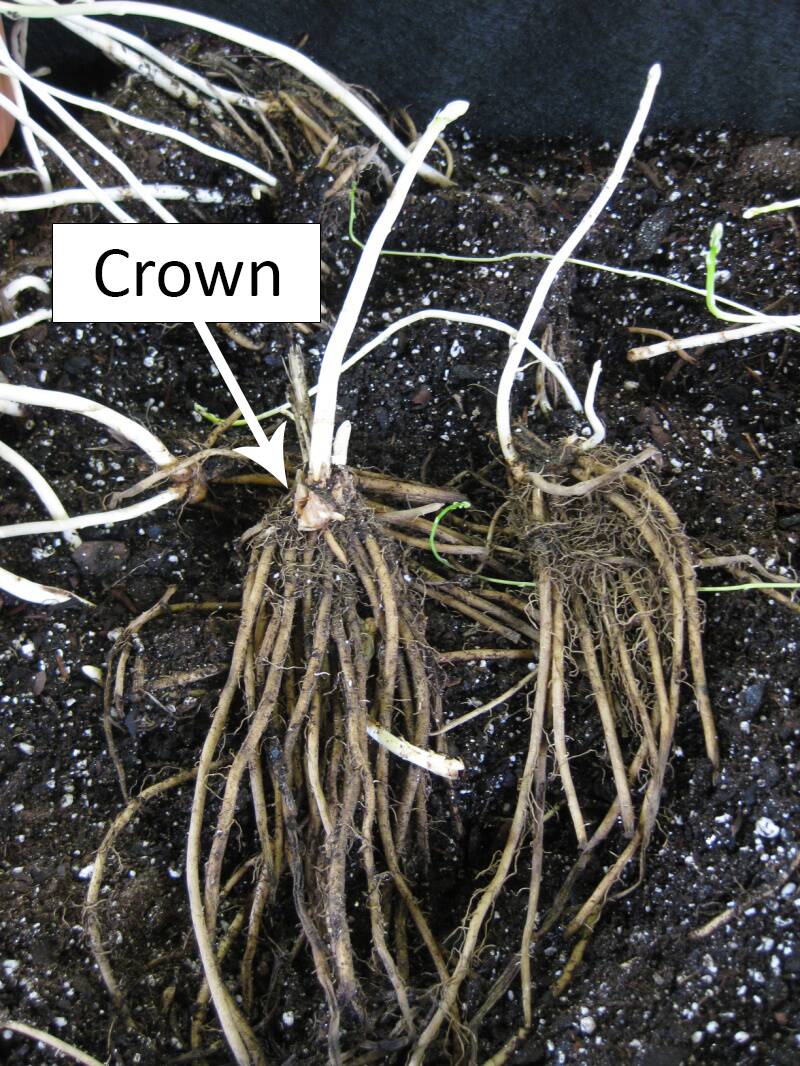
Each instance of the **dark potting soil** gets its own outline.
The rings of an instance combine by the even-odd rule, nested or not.
[[[183,851],[192,789],[184,788],[146,809],[120,839],[99,915],[112,961],[145,1035],[125,1031],[106,995],[87,947],[82,909],[96,848],[122,803],[101,727],[101,692],[82,668],[103,665],[114,633],[176,583],[176,600],[237,601],[242,575],[235,539],[261,515],[266,498],[259,488],[218,484],[203,507],[161,510],[129,524],[87,531],[77,556],[56,536],[3,541],[3,566],[28,577],[75,590],[94,606],[44,609],[4,597],[0,612],[0,1009],[114,1063],[156,1066],[181,1054],[198,977],[183,884]],[[755,591],[704,595],[706,663],[722,746],[723,772],[713,783],[690,690],[681,716],[662,811],[641,884],[608,905],[567,994],[555,1002],[542,995],[537,1026],[513,1061],[677,1066],[682,1063],[796,1063],[799,1054],[800,872],[786,877],[798,853],[800,809],[795,781],[800,723],[800,618]],[[595,358],[604,361],[597,405],[613,445],[626,454],[655,443],[662,452],[661,486],[703,554],[752,553],[776,569],[797,564],[800,511],[797,476],[800,402],[797,337],[788,331],[693,351],[694,365],[670,356],[632,365],[625,359],[637,326],[683,336],[716,328],[699,296],[582,267],[568,267],[548,300],[542,327],[552,325],[555,352],[581,390]],[[742,209],[769,198],[786,199],[800,188],[800,141],[711,130],[702,134],[650,133],[606,214],[579,250],[584,258],[667,275],[703,287],[703,253],[714,221],[727,222],[718,291],[756,307],[798,311],[798,218],[790,212],[743,222]],[[352,420],[351,464],[440,485],[468,470],[501,484],[493,400],[507,345],[501,335],[430,320],[410,327],[346,374],[340,386],[340,415]],[[392,248],[485,256],[558,247],[597,190],[615,158],[610,146],[563,141],[520,152],[511,145],[483,145],[454,130],[457,188],[445,191],[417,183],[390,243]],[[196,402],[225,415],[232,404],[190,326],[40,326],[1,343],[0,369],[11,382],[62,389],[97,399],[149,426],[174,452],[189,453],[209,431],[193,411]],[[177,149],[94,123],[143,178],[221,189],[227,207],[177,205],[181,220],[322,222],[324,323],[301,338],[311,379],[354,266],[347,191],[326,199],[333,180],[296,136],[294,175],[276,160],[279,196],[253,202],[248,179]],[[116,742],[134,790],[196,760],[235,631],[235,613],[181,614],[142,633],[141,655],[147,679],[194,669],[205,676],[191,687],[160,692],[157,705],[131,702]],[[477,875],[487,866],[515,791],[524,734],[520,697],[450,737],[468,768],[455,793],[465,833],[457,839],[444,804],[434,820],[443,864],[425,902],[435,917],[467,903]],[[526,258],[468,266],[424,257],[382,259],[354,343],[365,341],[398,316],[427,306],[477,312],[518,324],[543,265]],[[134,450],[80,418],[33,409],[23,418],[2,417],[3,438],[45,472],[71,514],[98,509],[109,492],[135,483],[150,467]],[[274,1062],[322,1063],[321,1003],[301,959],[286,970],[279,1011],[264,1035]],[[285,400],[283,360],[295,330],[266,325],[241,328],[261,349],[247,352],[219,335],[232,366],[257,410]],[[99,209],[84,207],[1,219],[4,281],[47,261],[52,221],[104,221]],[[526,668],[474,662],[447,667],[446,714],[455,717],[510,685]],[[501,899],[480,958],[480,981],[490,980],[516,948],[525,904],[522,878]],[[0,510],[2,524],[42,517],[22,479],[6,472]],[[546,879],[555,886],[572,858],[569,827],[555,818],[546,838]],[[485,1058],[519,1025],[513,988],[482,1031]],[[376,171],[360,178],[355,232],[365,236],[385,194]],[[175,106],[136,82],[114,91],[164,121],[186,122]],[[53,1054],[7,1031],[0,1033],[0,1058],[31,1066],[53,1061]],[[479,632],[458,631],[429,604],[431,642],[440,648],[484,641]],[[569,946],[553,935],[537,956],[541,993],[564,965]],[[704,939],[690,935],[729,906],[734,912]],[[531,374],[517,386],[518,412],[532,399]],[[720,571],[700,571],[704,584],[734,583]],[[287,899],[273,922],[296,920]],[[559,432],[533,420],[530,428],[546,437]],[[206,1061],[229,1062],[223,1050]]]

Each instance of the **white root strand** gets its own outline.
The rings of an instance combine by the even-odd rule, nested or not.
[[[518,462],[518,455],[512,440],[511,419],[511,393],[522,359],[525,341],[529,338],[548,294],[558,274],[579,243],[589,231],[617,188],[635,148],[648,114],[661,73],[661,67],[656,63],[649,71],[646,86],[631,128],[624,142],[612,171],[593,203],[570,235],[547,265],[534,291],[519,331],[518,339],[513,346],[503,369],[497,394],[496,415],[498,438],[507,462],[512,465]]]
[[[64,392],[10,384],[0,382],[0,401],[9,401],[26,406],[35,406],[79,414],[98,422],[144,451],[156,466],[163,467],[173,464],[176,459],[155,435],[131,419],[93,400]]]
[[[14,449],[0,440],[0,459],[6,462],[19,472],[28,482],[52,518],[58,520],[68,520],[69,516],[55,491],[40,472],[26,459]],[[73,531],[69,530],[64,532],[64,540],[74,547],[79,547],[82,543],[80,536]]]
[[[468,105],[465,101],[453,101],[438,112],[418,140],[364,245],[356,269],[325,350],[319,375],[317,396],[312,423],[308,468],[311,483],[324,483],[330,474],[338,389],[345,352],[355,330],[367,292],[386,240],[404,204],[412,183],[419,171],[425,157],[446,126],[466,112]]]

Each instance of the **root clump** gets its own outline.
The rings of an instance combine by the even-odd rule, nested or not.
[[[248,555],[236,642],[197,767],[187,853],[188,900],[204,978],[191,1024],[191,1053],[214,1047],[207,1010],[212,1004],[237,1063],[263,1064],[286,979],[312,970],[322,994],[316,1032],[329,1062],[396,1061],[420,1066],[430,1055],[465,1064],[480,1063],[481,1029],[506,991],[520,981],[522,1027],[490,1062],[504,1062],[533,1023],[535,989],[548,979],[536,949],[557,928],[575,940],[570,959],[548,994],[561,995],[578,966],[604,905],[638,857],[641,871],[656,822],[686,673],[690,672],[712,764],[717,765],[716,741],[703,669],[699,610],[690,545],[674,512],[649,476],[635,475],[608,450],[587,456],[567,446],[528,479],[513,478],[494,522],[487,564],[512,559],[526,595],[528,616],[509,636],[539,647],[523,732],[524,751],[507,825],[461,916],[449,915],[445,930],[432,920],[427,888],[431,871],[430,794],[437,778],[454,779],[463,765],[445,750],[452,722],[443,723],[441,670],[425,639],[423,596],[436,590],[436,574],[423,568],[412,578],[377,504],[365,502],[350,471],[338,467],[325,487],[302,482],[241,539]],[[490,918],[512,887],[524,885],[519,951],[495,969],[483,957]],[[522,598],[483,571],[469,593],[460,581],[449,586],[470,620],[476,612],[525,610]],[[555,876],[544,856],[550,826],[570,826],[578,852],[565,876]],[[578,884],[603,870],[588,894]],[[108,988],[131,1023],[115,982]],[[95,923],[95,953],[103,957]]]
[[[571,978],[606,902],[638,856],[641,875],[658,812],[687,673],[702,724],[708,757],[715,772],[720,763],[703,662],[700,610],[691,547],[679,519],[650,476],[629,471],[652,456],[651,450],[623,463],[607,450],[585,454],[563,444],[538,470],[519,464],[495,526],[496,544],[511,544],[523,552],[532,581],[517,582],[530,588],[530,609],[539,626],[539,659],[528,751],[539,753],[540,766],[527,780],[528,821],[513,859],[531,870],[527,912],[518,955],[509,961],[469,1025],[475,1033],[518,976],[521,984],[524,1025],[490,1062],[506,1062],[533,1022],[533,962],[536,946],[559,923],[575,941],[570,958],[548,994],[561,995]],[[539,911],[543,878],[543,813],[546,807],[572,830],[579,855],[549,904]],[[592,778],[607,780],[613,798],[604,814],[586,800]],[[606,869],[588,895],[577,895],[577,884],[601,855]],[[551,777],[559,780],[561,797],[553,801],[546,787]],[[614,856],[608,855],[609,845],[617,841]]]
[[[438,753],[427,751],[430,735],[441,722],[441,695],[435,664],[424,640],[424,618],[402,575],[394,549],[359,498],[349,473],[338,469],[327,491],[299,488],[293,502],[285,501],[246,535],[249,556],[240,623],[229,669],[200,758],[189,835],[187,874],[192,920],[208,988],[229,1045],[240,1063],[261,1063],[265,1058],[253,1024],[266,1010],[256,991],[254,968],[267,935],[288,953],[287,930],[274,927],[268,909],[288,880],[300,928],[289,932],[309,953],[326,1001],[328,1059],[341,1063],[344,1046],[365,1033],[389,1032],[402,1043],[412,1040],[420,1003],[410,989],[409,970],[422,970],[431,986],[448,977],[442,953],[411,887],[424,879],[429,858],[426,769],[453,778],[463,766],[445,752],[445,738],[437,738]],[[240,847],[236,825],[253,824],[258,848],[252,856]],[[202,1011],[193,1024],[192,1047],[203,1046]],[[216,801],[210,790],[210,766],[222,757],[229,763],[215,774]],[[225,888],[244,863],[248,868],[233,889]],[[229,990],[235,972],[241,1005]],[[234,705],[239,692],[245,693],[241,716]],[[227,951],[233,930],[240,949]],[[267,960],[267,969],[277,966],[277,954]]]

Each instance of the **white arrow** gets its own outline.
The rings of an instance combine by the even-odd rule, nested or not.
[[[268,439],[239,384],[205,322],[195,321],[194,325],[257,442],[257,446],[243,446],[235,450],[260,465],[281,482],[284,486],[288,487],[284,459],[284,440],[286,421],[282,422],[273,434],[272,439]]]

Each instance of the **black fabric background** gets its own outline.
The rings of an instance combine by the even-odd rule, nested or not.
[[[291,44],[308,34],[306,52],[345,80],[372,88],[388,106],[408,106],[417,121],[423,123],[438,106],[457,95],[471,101],[469,127],[486,135],[533,140],[544,135],[583,134],[616,140],[626,131],[649,64],[660,61],[665,73],[649,128],[735,128],[800,134],[800,0],[705,2],[698,0],[510,0],[494,3],[475,0],[188,0],[181,4]],[[32,27],[29,66],[48,65],[61,78],[79,84],[108,75],[78,40],[54,25]],[[171,24],[155,22],[147,34],[159,36],[172,32]],[[141,33],[141,21],[125,18],[124,26]]]

